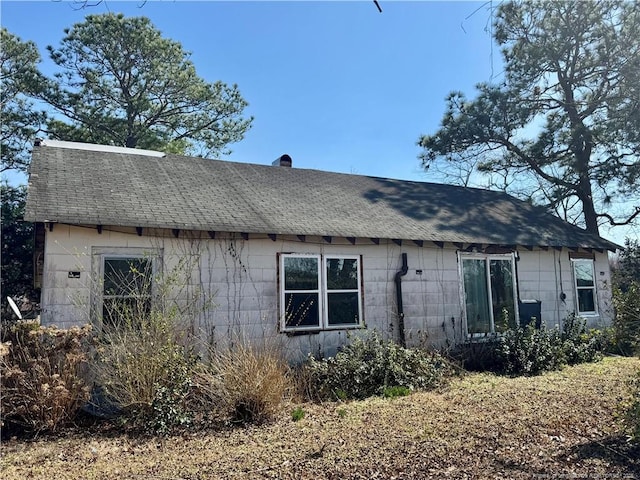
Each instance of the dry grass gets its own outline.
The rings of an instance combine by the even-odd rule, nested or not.
[[[283,401],[291,395],[293,384],[288,365],[282,354],[282,348],[266,343],[257,347],[244,340],[238,340],[232,348],[213,351],[209,353],[209,360],[192,379],[195,389],[191,399],[196,411],[203,407],[216,410],[212,416],[236,423],[261,423],[272,419],[281,410]],[[201,407],[196,407],[199,402]]]
[[[210,432],[198,432],[177,437],[156,437],[136,438],[93,430],[76,432],[64,438],[45,438],[29,442],[13,440],[2,445],[1,468],[4,480],[28,478],[39,479],[197,479],[240,478],[353,479],[386,478],[408,479],[419,478],[493,479],[532,478],[635,478],[640,475],[640,452],[627,445],[615,418],[616,405],[627,393],[626,382],[640,366],[640,359],[607,358],[601,363],[581,365],[531,378],[507,378],[484,374],[473,374],[453,382],[446,391],[421,393],[391,400],[378,398],[343,404],[303,404],[306,416],[295,423],[291,418],[292,404],[282,410],[272,424]]]

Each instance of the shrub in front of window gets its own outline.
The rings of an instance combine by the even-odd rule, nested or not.
[[[498,372],[502,369],[502,364],[496,352],[500,337],[489,337],[480,341],[471,340],[459,345],[456,345],[448,354],[456,363],[461,365],[466,371],[493,371]]]
[[[319,360],[309,357],[304,367],[307,377],[312,398],[340,400],[353,399],[362,399],[372,396],[384,394],[385,390],[391,387],[403,387],[413,391],[433,388],[441,384],[445,376],[449,371],[449,366],[440,354],[414,349],[406,349],[391,341],[384,341],[376,331],[363,338],[357,336],[335,356]]]
[[[461,261],[465,302],[467,333],[472,336],[480,337],[490,334],[501,333],[516,326],[515,309],[515,271],[513,254],[504,255],[466,254],[461,254]]]
[[[602,351],[605,347],[602,343],[601,334],[596,330],[588,330],[586,327],[586,320],[572,313],[568,317],[564,319],[561,337],[564,356],[567,364],[572,365],[581,363],[599,361],[602,357]]]
[[[555,329],[548,330],[544,328],[538,329],[530,324],[525,327],[509,330],[498,340],[495,351],[496,355],[496,366],[501,372],[512,375],[534,375],[546,371],[559,369],[565,362],[562,339],[559,331]]]
[[[189,276],[193,266],[181,261],[171,272],[162,272],[153,268],[156,257],[130,253],[119,255],[115,252],[97,256],[103,272],[103,283],[97,286],[101,292],[102,307],[97,312],[101,321],[100,342],[95,369],[97,383],[103,388],[107,400],[120,409],[121,417],[133,427],[160,433],[168,433],[173,429],[190,423],[193,416],[187,404],[191,381],[198,359],[193,353],[192,340],[187,332],[198,300],[195,294],[182,305],[177,305],[171,292],[182,285]]]
[[[36,322],[18,322],[5,332],[7,342],[0,345],[0,374],[1,388],[0,415],[3,428],[17,432],[55,432],[73,420],[79,410],[89,400],[89,389],[87,379],[87,362],[92,339],[90,326],[63,330],[52,327],[42,327]]]
[[[139,427],[161,433],[165,433],[176,427],[189,423],[190,415],[186,407],[189,382],[197,360],[190,350],[183,345],[180,333],[176,326],[176,318],[153,310],[147,315],[134,318],[122,319],[117,325],[103,329],[100,336],[101,344],[98,350],[98,359],[94,366],[96,373],[96,380],[104,389],[108,399],[120,408],[123,416],[133,427]]]

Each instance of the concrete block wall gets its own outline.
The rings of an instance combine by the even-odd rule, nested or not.
[[[358,239],[354,245],[343,239],[334,238],[330,244],[321,238],[307,237],[304,242],[294,237],[277,237],[275,242],[266,236],[251,235],[247,241],[237,234],[219,234],[213,239],[197,232],[181,232],[178,239],[165,231],[146,231],[140,237],[134,229],[111,230],[104,228],[100,234],[96,228],[57,225],[46,233],[42,302],[42,322],[65,327],[91,322],[91,290],[97,288],[91,250],[99,247],[147,249],[162,253],[163,275],[177,275],[171,294],[180,305],[193,314],[193,328],[213,342],[224,343],[239,338],[256,342],[274,342],[283,346],[291,358],[300,358],[309,354],[333,354],[355,331],[342,330],[292,336],[279,333],[278,253],[288,253],[362,255],[362,269],[364,317],[367,329],[376,329],[386,338],[398,339],[398,322],[394,276],[402,265],[401,253],[407,253],[408,271],[402,280],[406,340],[409,345],[448,346],[467,339],[457,249],[451,244],[441,248],[427,241],[421,247],[411,242],[395,243],[383,240],[377,245],[367,239]],[[571,266],[567,250],[519,250],[517,265],[520,298],[542,300],[542,317],[550,328],[576,309]],[[607,254],[596,254],[596,270],[600,315],[589,320],[593,324],[606,324],[610,319],[610,281]],[[80,278],[69,278],[70,271],[80,272]],[[559,297],[563,290],[567,296],[564,302]]]

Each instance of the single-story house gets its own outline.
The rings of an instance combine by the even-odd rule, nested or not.
[[[544,210],[497,191],[296,168],[287,154],[265,165],[195,158],[150,151],[46,140],[37,143],[33,150],[25,219],[36,223],[37,282],[41,288],[41,323],[67,327],[92,321],[99,326],[108,316],[108,307],[128,303],[133,295],[119,283],[131,282],[130,269],[148,274],[149,282],[178,269],[182,276],[170,293],[181,306],[195,305],[190,326],[220,342],[237,333],[249,339],[279,338],[292,358],[313,353],[331,354],[347,340],[348,332],[376,329],[385,337],[410,345],[446,346],[493,335],[518,322],[535,320],[553,328],[574,312],[588,319],[590,326],[609,324],[612,318],[611,290],[608,254],[619,246],[567,223]],[[155,286],[146,291],[152,299]]]

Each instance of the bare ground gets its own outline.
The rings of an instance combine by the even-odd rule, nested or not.
[[[640,478],[640,448],[628,444],[616,418],[617,404],[628,395],[626,382],[640,367],[640,359],[607,358],[599,363],[582,365],[532,378],[507,378],[484,374],[471,374],[455,380],[444,391],[421,393],[393,400],[376,398],[361,402],[288,405],[273,423],[261,426],[192,433],[171,437],[135,437],[97,429],[75,430],[65,436],[40,438],[32,441],[15,439],[2,443],[1,479],[190,479],[244,478],[321,479],[398,479],[431,478],[477,479],[564,478]],[[301,406],[307,415],[296,423],[290,418],[294,406]]]

